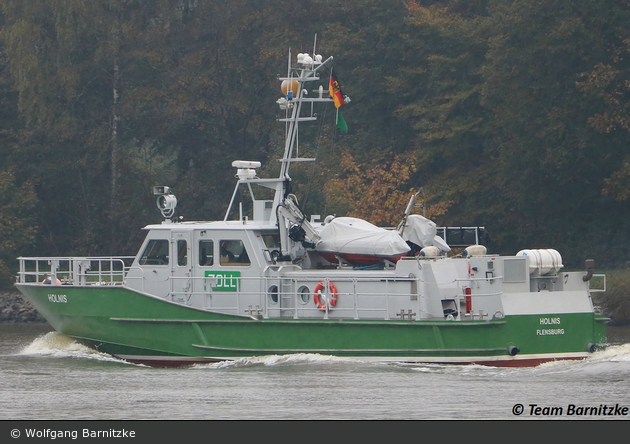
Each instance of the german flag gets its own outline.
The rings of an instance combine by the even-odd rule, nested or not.
[[[331,69],[329,89],[330,96],[334,99],[333,100],[336,108],[339,108],[344,102],[343,94],[340,87],[340,86]]]

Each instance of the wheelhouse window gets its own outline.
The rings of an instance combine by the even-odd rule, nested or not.
[[[142,265],[169,265],[169,241],[164,239],[151,239],[148,243],[141,256],[139,263]]]
[[[212,266],[214,263],[213,258],[214,244],[212,240],[199,240],[199,266]]]
[[[280,238],[279,233],[276,232],[270,233],[263,232],[261,235],[266,247],[267,248],[271,250],[280,248]]]
[[[251,262],[244,245],[243,241],[239,240],[220,240],[220,264],[227,266],[246,266],[251,265]]]

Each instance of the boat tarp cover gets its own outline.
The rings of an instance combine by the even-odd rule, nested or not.
[[[323,226],[319,231],[322,241],[316,246],[315,250],[323,252],[332,252],[344,254],[362,254],[388,257],[404,254],[410,250],[409,246],[397,231],[389,230],[378,227],[364,220],[350,217],[338,217]]]
[[[421,247],[431,246],[435,246],[444,252],[449,252],[451,249],[445,241],[440,237],[436,235],[437,231],[436,224],[430,220],[420,215],[409,215],[406,221],[405,228],[403,234],[403,238],[412,242]]]

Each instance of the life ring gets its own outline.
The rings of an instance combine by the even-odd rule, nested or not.
[[[337,300],[338,296],[337,290],[332,282],[326,282],[322,281],[318,283],[314,290],[314,296],[313,300],[319,310],[325,311],[329,310],[336,305]],[[322,291],[323,291],[327,285],[329,292],[327,297],[322,297]]]

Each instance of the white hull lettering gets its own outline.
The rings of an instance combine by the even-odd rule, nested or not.
[[[557,325],[561,324],[561,320],[560,317],[556,317],[554,318],[540,318],[540,325]]]
[[[67,303],[67,296],[64,294],[58,295],[60,294],[48,294],[48,301],[54,303]]]
[[[236,279],[232,276],[224,276],[220,274],[218,274],[214,276],[217,280],[217,283],[216,288],[221,289],[225,289],[236,290],[237,286],[236,283]]]
[[[563,335],[564,333],[564,329],[539,329],[535,331],[537,335]]]
[[[234,292],[238,291],[240,276],[240,272],[236,271],[217,272],[213,271],[205,271],[205,277],[214,279],[214,282],[212,282],[212,291]]]

